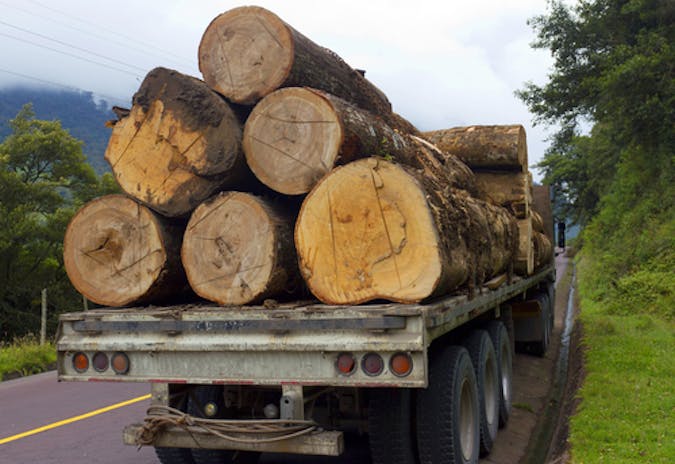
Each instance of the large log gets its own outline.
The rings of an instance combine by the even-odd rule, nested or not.
[[[313,294],[323,302],[331,304],[356,304],[380,298],[409,304],[452,290],[466,283],[481,283],[494,275],[507,271],[512,261],[516,237],[514,221],[506,210],[469,196],[465,191],[452,189],[432,173],[426,175],[380,158],[365,158],[337,168],[321,180],[305,199],[296,223],[295,238],[301,272]]]
[[[241,185],[250,178],[241,147],[242,124],[230,105],[200,80],[163,68],[156,68],[147,75],[133,99],[133,106],[129,114],[115,123],[105,155],[118,182],[125,192],[164,215],[173,217],[186,215],[216,191]]]
[[[293,289],[298,287],[299,277],[293,239],[292,219],[283,209],[259,197],[239,192],[224,192],[200,205],[193,213],[186,229],[181,254],[184,267],[191,287],[199,296],[222,305],[240,305],[279,295],[287,294]]]
[[[531,201],[529,179],[527,173],[517,172],[493,171],[476,171],[475,176],[476,182],[479,188],[485,193],[486,197],[494,203],[502,206],[508,209],[516,217],[522,219],[530,215],[530,207]]]
[[[382,91],[365,78],[363,74],[347,65],[337,54],[316,44],[286,23],[273,13],[263,8],[250,6],[232,9],[216,17],[209,25],[204,33],[199,46],[199,68],[207,84],[232,101],[244,104],[253,104],[271,92],[281,87],[306,86],[321,89],[345,99],[384,118],[391,125],[405,131],[416,131],[412,125],[392,112],[390,103]]]
[[[478,195],[472,171],[455,157],[442,152],[424,140],[392,128],[386,122],[370,113],[340,98],[315,89],[292,87],[278,90],[267,96],[256,105],[245,124],[243,146],[248,164],[259,180],[276,191],[291,195],[307,193],[319,180],[336,166],[362,157],[379,156],[394,160],[416,168],[421,168],[425,160],[433,160],[438,169],[444,169],[451,186],[464,189]]]
[[[471,168],[475,170],[484,169],[492,169],[528,172],[528,158],[525,129],[520,125],[492,125],[490,126],[475,126],[461,127],[425,132],[423,136],[442,150],[449,152],[457,156]]]
[[[74,287],[88,299],[98,304],[115,307],[136,304],[156,303],[191,295],[179,257],[183,227],[159,216],[133,199],[123,195],[107,195],[89,202],[78,211],[68,225],[64,239],[64,263],[66,271]]]
[[[546,234],[535,231],[533,233],[533,239],[534,269],[536,270],[541,268],[548,264],[551,264],[553,259],[553,246],[551,241]]]

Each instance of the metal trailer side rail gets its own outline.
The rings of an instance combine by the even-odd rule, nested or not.
[[[453,295],[425,304],[382,304],[351,306],[330,306],[317,304],[243,307],[221,307],[197,305],[99,310],[61,315],[57,342],[59,381],[100,381],[207,384],[341,386],[364,387],[427,387],[427,349],[433,340],[504,303],[553,275],[553,268],[547,268],[528,278],[518,278],[493,290],[481,286],[471,298],[466,295]],[[91,357],[99,351],[110,357],[117,352],[125,352],[132,366],[126,374],[116,374],[110,369],[78,372],[73,365],[73,355],[81,351]],[[385,368],[379,376],[369,376],[357,368],[349,375],[340,374],[335,365],[337,355],[350,351],[358,361],[367,353],[377,352],[385,359]],[[408,377],[398,377],[388,370],[388,361],[396,352],[406,352],[411,356],[414,368]]]

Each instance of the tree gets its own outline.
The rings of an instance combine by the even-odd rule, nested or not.
[[[70,285],[63,269],[62,254],[62,240],[68,222],[77,207],[94,196],[116,189],[109,177],[99,179],[82,154],[81,143],[62,128],[58,121],[35,120],[31,105],[26,105],[10,123],[13,132],[0,144],[0,334],[5,338],[39,330],[40,294],[41,288],[48,288],[50,304],[62,311],[71,308],[81,300]]]
[[[547,83],[541,87],[530,82],[518,94],[534,114],[537,122],[559,126],[558,131],[541,167],[545,174],[545,182],[552,184],[558,191],[566,193],[571,201],[567,211],[583,225],[596,213],[600,198],[608,193],[621,159],[629,152],[637,154],[645,151],[667,157],[673,146],[674,94],[675,30],[672,26],[675,15],[675,3],[670,0],[601,0],[581,1],[576,7],[568,7],[562,1],[554,0],[549,3],[550,14],[536,17],[530,21],[538,36],[533,47],[550,50],[554,59],[554,68]],[[595,128],[588,138],[579,138],[579,127],[581,122],[590,122]],[[580,183],[589,174],[594,178]],[[588,173],[588,166],[595,168]],[[581,197],[589,201],[577,201]]]

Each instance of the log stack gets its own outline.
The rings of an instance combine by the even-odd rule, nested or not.
[[[332,52],[311,41],[272,13],[259,7],[242,7],[221,14],[207,27],[198,50],[203,81],[162,67],[150,72],[134,96],[132,109],[118,113],[105,157],[125,194],[96,199],[84,206],[70,223],[64,242],[65,267],[75,287],[91,301],[110,306],[151,303],[193,294],[223,306],[259,303],[266,299],[295,298],[307,287],[318,300],[331,304],[358,304],[377,299],[411,303],[474,287],[503,274],[531,274],[536,264],[548,263],[546,242],[537,239],[539,222],[534,221],[523,126],[474,126],[422,134],[394,111],[384,93]]]

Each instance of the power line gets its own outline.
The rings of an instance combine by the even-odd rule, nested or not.
[[[108,42],[113,44],[132,49],[138,52],[154,57],[154,52],[149,51],[135,46],[136,44],[125,43],[114,39],[113,37],[82,29],[50,17],[38,14],[30,10],[18,7],[2,1],[0,1],[0,4],[14,9],[38,18],[61,26]],[[185,58],[174,55],[176,57],[170,57],[167,55],[168,58],[177,64],[179,63],[184,66],[194,66],[194,62],[190,61]]]
[[[61,50],[57,49],[22,38],[16,37],[6,33],[0,32],[1,36],[7,37],[17,41],[26,43],[37,47],[42,48],[58,53],[78,59],[87,62],[111,69],[123,73],[130,75],[136,78],[140,79],[142,77],[128,70],[122,69],[77,55]]]
[[[0,24],[7,26],[20,31],[26,33],[57,43],[64,46],[102,58],[112,62],[117,63],[142,72],[146,71],[145,69],[134,65],[129,64],[119,60],[117,60],[81,47],[76,46],[60,40],[35,32],[17,26],[4,21],[0,20]]]
[[[62,88],[73,91],[78,91],[78,92],[83,90],[76,87],[63,84],[32,76],[25,74],[1,68],[0,67],[0,72],[6,73],[12,75],[23,78]],[[103,98],[111,102],[115,102],[120,103],[124,105],[128,105],[129,101],[116,97],[111,96],[97,92],[90,91],[91,93]]]
[[[187,59],[167,50],[166,50],[148,43],[140,41],[136,38],[131,37],[123,34],[118,30],[111,29],[99,24],[94,24],[90,21],[83,19],[57,9],[51,7],[35,0],[27,0],[30,2],[42,8],[56,13],[83,24],[90,26],[96,26],[97,29],[101,29],[118,37],[128,40],[135,44],[141,45],[162,53],[182,60]]]

